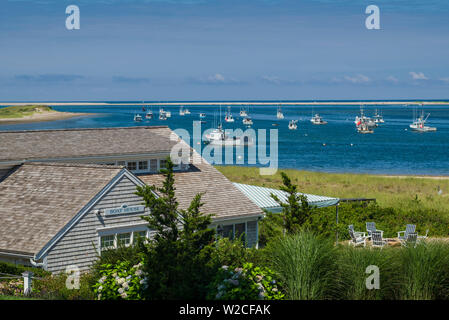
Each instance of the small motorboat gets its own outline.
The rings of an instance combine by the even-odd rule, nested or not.
[[[317,125],[323,125],[327,124],[327,121],[324,121],[320,115],[319,114],[315,114],[310,120],[312,124]]]
[[[234,119],[232,115],[230,107],[228,107],[228,112],[226,113],[225,120],[226,122],[230,123],[234,122]]]
[[[244,125],[252,125],[253,123],[252,119],[249,117],[245,117],[242,121]]]
[[[135,114],[134,117],[134,121],[139,122],[143,121],[142,120],[142,116],[139,114]]]
[[[204,113],[200,113],[199,116],[201,118],[206,118],[206,114]]]

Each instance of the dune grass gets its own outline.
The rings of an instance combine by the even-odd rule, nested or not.
[[[12,106],[8,107],[0,108],[0,119],[9,119],[22,118],[25,116],[29,116],[35,113],[50,112],[56,112],[50,106],[42,105],[25,105],[21,106]]]
[[[437,179],[429,177],[392,177],[365,174],[331,173],[313,172],[296,170],[280,170],[274,175],[263,176],[259,174],[259,169],[255,167],[229,166],[217,166],[216,168],[232,181],[242,183],[274,188],[278,188],[282,183],[280,171],[285,171],[301,192],[343,198],[375,198],[380,207],[402,208],[402,210],[413,209],[418,205],[424,210],[434,210],[449,218],[449,179]],[[443,191],[438,195],[438,187]]]

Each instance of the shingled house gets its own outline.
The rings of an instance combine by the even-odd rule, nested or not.
[[[163,167],[172,147],[179,141],[169,127],[131,127],[127,128],[79,129],[0,132],[0,260],[41,266],[49,271],[58,272],[70,265],[76,265],[83,270],[87,269],[101,252],[102,248],[131,244],[139,236],[152,236],[141,216],[149,213],[142,205],[142,200],[134,194],[136,186],[146,184],[161,184],[163,177],[158,171]],[[214,214],[212,227],[226,235],[244,233],[248,246],[258,246],[258,221],[264,213],[226,178],[191,149],[190,158],[175,167],[176,193],[181,209],[186,209],[195,194],[203,192],[204,212]]]

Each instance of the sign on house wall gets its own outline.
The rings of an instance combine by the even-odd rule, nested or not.
[[[104,214],[106,215],[105,216],[122,214],[135,213],[144,212],[145,210],[145,206],[141,205],[137,206],[128,206],[127,204],[123,204],[121,207],[115,208],[105,209]]]

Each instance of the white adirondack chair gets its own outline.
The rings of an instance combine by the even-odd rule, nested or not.
[[[416,225],[411,224],[407,224],[406,226],[406,230],[404,231],[399,231],[398,234],[398,238],[401,242],[401,240],[406,240],[408,236],[409,233],[415,232],[416,228]]]
[[[383,231],[379,230],[375,230],[377,231],[372,231],[371,234],[372,247],[379,247],[382,249],[387,243],[387,241],[383,239]]]
[[[403,239],[400,239],[401,245],[405,247],[416,247],[418,243],[418,237],[416,232],[411,232],[407,234],[407,238]]]
[[[366,222],[366,227],[368,235],[368,238],[372,238],[372,232],[375,231],[380,231],[383,237],[383,231],[381,230],[376,229],[375,222]]]
[[[364,232],[355,232],[353,228],[353,226],[351,225],[348,230],[351,238],[350,243],[352,245],[355,247],[359,245],[364,245],[362,246],[366,247],[366,238],[367,240],[366,233]]]

